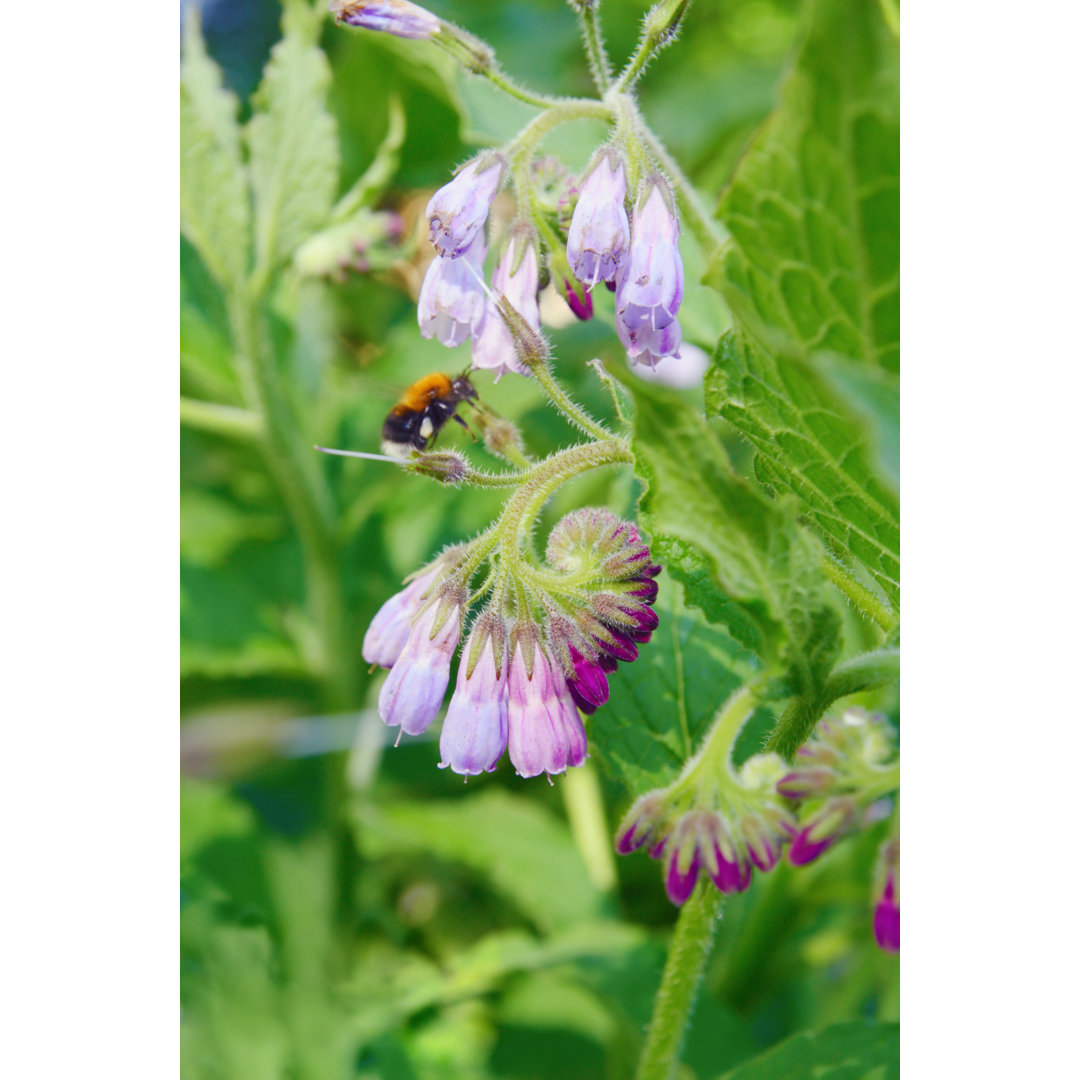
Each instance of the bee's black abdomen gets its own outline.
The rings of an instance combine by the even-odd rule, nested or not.
[[[424,414],[420,412],[408,412],[401,415],[391,412],[385,420],[382,431],[383,440],[405,446],[410,446],[422,451],[426,448],[427,440],[420,434],[420,430]]]

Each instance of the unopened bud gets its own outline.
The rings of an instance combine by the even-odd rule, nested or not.
[[[519,430],[513,422],[491,413],[478,413],[474,421],[479,428],[486,448],[492,453],[512,463],[518,461],[524,452],[523,443]]]
[[[471,471],[469,464],[461,454],[455,451],[449,450],[420,454],[405,463],[408,470],[428,477],[451,486],[459,486],[467,480]]]
[[[442,25],[441,20],[429,11],[407,0],[331,0],[329,10],[337,22],[346,25],[388,33],[403,38],[420,40],[430,38],[439,32]]]

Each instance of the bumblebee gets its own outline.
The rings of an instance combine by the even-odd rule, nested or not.
[[[473,434],[467,423],[457,413],[457,407],[464,402],[474,403],[479,395],[465,373],[455,378],[439,373],[432,373],[416,381],[406,390],[387,416],[382,429],[382,447],[385,454],[398,457],[408,457],[413,450],[423,451],[432,445],[445,424],[452,419]]]

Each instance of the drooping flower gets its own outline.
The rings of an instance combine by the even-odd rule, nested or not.
[[[484,315],[485,299],[482,280],[486,243],[482,233],[477,235],[471,246],[463,251],[461,258],[434,258],[429,265],[419,295],[417,314],[421,335],[426,338],[436,337],[446,346],[455,347],[469,339],[477,329]]]
[[[630,245],[631,230],[625,208],[626,174],[624,162],[616,150],[608,147],[599,152],[582,182],[567,238],[567,257],[575,275],[590,291],[598,282],[613,282]]]
[[[643,183],[633,212],[630,247],[616,278],[616,329],[632,363],[643,363],[653,368],[664,356],[677,356],[681,341],[681,329],[676,317],[683,297],[683,268],[678,246],[678,224],[671,192],[664,178],[655,173]]]
[[[507,746],[508,724],[506,636],[498,617],[491,612],[481,615],[464,648],[456,686],[445,719],[440,740],[441,767],[449,767],[456,773],[467,776],[494,770]]]
[[[413,620],[419,611],[425,594],[436,579],[441,576],[442,568],[436,566],[412,580],[405,589],[395,594],[382,605],[372,620],[365,634],[362,647],[362,656],[367,663],[390,668],[396,663],[406,644]]]
[[[879,856],[877,876],[881,882],[873,918],[874,937],[879,947],[887,952],[896,953],[900,948],[899,855],[899,839],[893,837],[883,845]]]
[[[331,0],[329,10],[337,22],[352,26],[389,33],[396,36],[409,39],[427,39],[440,31],[441,21],[429,11],[407,0]]]
[[[568,766],[580,766],[586,758],[586,735],[566,679],[558,664],[552,663],[531,627],[527,626],[517,633],[508,679],[509,757],[521,777],[532,777],[545,773],[551,776],[564,772]]]
[[[460,169],[453,179],[434,194],[427,205],[425,214],[429,221],[431,241],[440,255],[453,260],[468,251],[480,233],[502,181],[506,163],[500,154],[490,153],[475,159]]]
[[[406,643],[381,689],[378,706],[381,718],[390,726],[400,726],[404,734],[417,735],[425,731],[439,711],[449,682],[450,662],[460,637],[464,595],[457,594],[431,602],[413,621]]]
[[[492,275],[492,287],[495,292],[504,296],[535,333],[541,333],[538,299],[539,267],[535,237],[530,226],[514,229]],[[520,361],[514,338],[502,315],[491,300],[487,299],[480,323],[473,338],[472,361],[474,367],[495,372],[495,382],[508,371],[528,376],[529,371]]]

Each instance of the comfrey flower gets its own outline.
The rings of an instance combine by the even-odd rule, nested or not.
[[[513,230],[492,276],[492,288],[507,300],[537,335],[541,332],[539,308],[537,296],[539,280],[539,263],[534,233],[530,226],[519,226]],[[504,319],[492,301],[488,299],[479,325],[473,338],[472,353],[472,367],[494,371],[496,381],[508,371],[528,376],[529,372],[520,361],[514,339]]]
[[[400,726],[403,733],[414,735],[424,732],[438,713],[449,682],[450,663],[460,637],[465,594],[452,589],[446,596],[429,603],[412,622],[408,638],[380,692],[378,706],[380,716],[388,726]]]
[[[406,0],[332,0],[328,9],[338,23],[389,33],[406,39],[427,39],[441,30],[441,21],[429,11]]]
[[[899,787],[899,767],[890,728],[884,717],[868,715],[863,709],[850,708],[839,717],[821,721],[815,735],[797,751],[797,767],[779,779],[776,790],[786,798],[804,800],[800,808],[800,827],[793,837],[788,856],[790,863],[797,866],[814,861],[846,836],[876,819],[876,803]]]
[[[513,563],[497,564],[514,582],[513,588],[498,588],[474,623],[464,649],[440,741],[441,765],[466,776],[494,770],[508,745],[512,764],[521,776],[556,775],[585,761],[588,744],[579,711],[591,713],[608,698],[608,678],[620,662],[631,662],[657,625],[654,604],[660,567],[653,562],[635,527],[606,510],[586,509],[567,514],[553,529],[549,542],[549,569],[518,577],[521,554]],[[491,547],[486,535],[472,544],[489,544],[477,554],[470,543],[450,549],[379,610],[365,638],[364,655],[369,662],[392,665],[378,701],[381,718],[409,734],[423,733],[437,714],[449,683],[449,669],[461,632],[472,578]]]
[[[895,837],[885,842],[880,851],[876,876],[878,880],[877,899],[874,910],[873,925],[875,939],[879,947],[887,952],[899,953],[900,945],[899,855],[899,839]]]
[[[777,864],[784,844],[793,826],[793,818],[775,791],[775,784],[785,765],[777,754],[757,755],[737,769],[729,762],[734,739],[753,708],[752,696],[745,689],[734,696],[720,712],[700,752],[688,762],[678,780],[666,788],[650,791],[633,803],[616,833],[616,851],[625,855],[644,846],[652,858],[663,860],[665,889],[673,903],[682,905],[689,897],[703,874],[723,893],[744,892],[750,885],[753,867],[766,873]]]
[[[440,740],[441,767],[451,767],[454,772],[467,776],[494,770],[507,746],[508,726],[506,633],[497,615],[487,611],[481,615],[464,648],[455,691],[451,699]]]
[[[505,169],[505,161],[499,154],[489,153],[468,163],[445,185],[434,194],[427,205],[425,214],[429,221],[431,241],[441,257],[455,259],[465,253],[480,234],[501,183]]]
[[[512,635],[514,644],[508,679],[509,757],[519,776],[532,777],[545,773],[550,776],[564,772],[568,766],[579,766],[585,761],[587,745],[586,734],[566,678],[560,667],[547,656],[531,624],[525,624]]]
[[[631,362],[653,366],[665,356],[677,356],[681,342],[681,330],[676,316],[683,298],[683,266],[677,243],[678,227],[673,196],[665,180],[655,173],[642,184],[633,214],[629,252],[620,265],[616,280],[616,329]]]
[[[482,284],[483,264],[486,252],[486,241],[481,233],[458,259],[436,257],[430,263],[421,287],[418,303],[417,314],[421,335],[426,338],[435,337],[448,347],[456,347],[471,337],[483,319],[486,300]]]
[[[613,282],[630,245],[630,226],[625,208],[626,172],[624,162],[617,151],[609,147],[601,150],[596,156],[581,185],[567,238],[567,256],[575,276],[590,290],[599,282]]]

